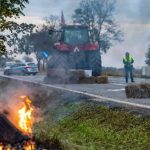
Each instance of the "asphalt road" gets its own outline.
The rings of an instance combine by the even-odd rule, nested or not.
[[[64,84],[55,84],[55,86],[63,88],[72,90],[77,91],[83,92],[91,94],[108,98],[116,99],[117,100],[132,103],[139,104],[147,106],[150,106],[150,99],[127,99],[125,93],[125,88],[126,84],[124,78],[120,77],[109,77],[109,84]],[[48,84],[43,82],[45,77],[45,75],[37,74],[39,75],[33,76],[21,76],[13,75],[9,77],[11,77],[22,80],[31,81],[39,83],[43,83],[48,85]],[[135,83],[139,83],[143,82],[150,83],[150,79],[142,79],[136,78],[135,81]],[[0,72],[0,75],[3,75],[3,72]],[[129,84],[131,84],[130,82]]]

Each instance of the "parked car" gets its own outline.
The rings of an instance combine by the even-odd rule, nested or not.
[[[16,63],[12,61],[13,62],[6,62],[5,64],[5,68],[8,68],[13,65],[16,64]]]
[[[38,73],[38,68],[36,64],[31,62],[26,62],[28,63],[17,63],[10,65],[6,66],[4,70],[4,74],[7,75],[15,74],[28,75],[32,75],[30,74],[35,75]]]
[[[5,70],[9,70],[11,67],[12,66],[17,63],[13,62],[6,62],[4,67],[3,70],[5,73]]]

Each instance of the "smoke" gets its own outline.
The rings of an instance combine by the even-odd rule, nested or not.
[[[32,122],[33,120],[33,124],[42,120],[43,120],[43,115],[46,110],[47,112],[48,107],[48,103],[49,97],[53,96],[52,95],[52,91],[47,91],[46,89],[39,87],[38,87],[18,81],[19,82],[13,81],[9,82],[9,84],[7,84],[7,81],[1,81],[0,79],[0,114],[4,114],[17,128],[18,126],[19,117],[18,115],[18,111],[22,106],[22,98],[21,100],[20,96],[28,96],[31,101],[32,101],[33,113],[33,117]],[[5,83],[4,87],[3,88],[1,82]],[[53,101],[54,103],[56,102],[54,101]]]
[[[4,87],[3,88],[1,82],[6,82],[0,80],[0,114],[4,114],[17,128],[18,126],[18,109],[20,108],[21,104],[21,100],[19,97],[22,95],[28,96],[32,102],[33,108],[33,123],[39,122],[40,121],[44,119],[51,109],[57,108],[56,107],[64,104],[69,101],[75,101],[80,100],[80,99],[78,95],[73,96],[73,94],[69,92],[69,93],[58,90],[52,89],[45,87],[31,84],[27,83],[23,83],[19,81],[18,82],[14,81],[11,82]]]
[[[0,81],[0,114],[3,113],[17,128],[18,126],[18,121],[17,123],[18,116],[18,112],[17,114],[18,109],[20,106],[20,98],[19,100],[20,95],[25,95],[29,96],[30,100],[32,101],[33,107],[33,124],[43,120],[47,119],[52,122],[58,121],[61,117],[64,117],[71,113],[70,108],[70,104],[78,104],[83,102],[84,101],[89,99],[89,97],[80,95],[81,94],[74,93],[68,92],[70,91],[65,91],[57,89],[49,88],[45,86],[43,86],[27,83],[23,83],[20,81],[15,82],[13,81],[6,86],[4,87],[2,91],[1,80]],[[56,110],[56,114],[54,113]],[[69,109],[68,107],[69,104]],[[65,110],[63,109],[66,108]]]

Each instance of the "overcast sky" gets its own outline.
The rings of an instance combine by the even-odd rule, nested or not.
[[[125,52],[125,51],[129,51],[133,56],[135,60],[135,67],[140,67],[146,64],[144,63],[145,59],[145,53],[149,43],[150,45],[150,0],[117,0],[116,6],[116,10],[114,16],[121,29],[124,33],[124,41],[121,43],[114,43],[114,45],[108,52],[108,53],[103,55],[102,57],[103,65],[106,66],[121,67],[123,66],[122,62],[122,58]],[[25,17],[21,17],[21,22],[23,19],[23,21],[32,23],[41,24],[43,21],[43,17],[48,16],[51,14],[60,16],[62,9],[64,12],[64,16],[65,14],[66,21],[70,22],[69,21],[74,10],[79,5],[80,1],[81,0],[29,0],[30,2],[26,7],[24,10],[25,15],[27,15]]]

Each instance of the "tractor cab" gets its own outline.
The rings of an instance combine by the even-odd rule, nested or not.
[[[62,29],[62,33],[61,40],[62,42],[67,44],[70,45],[85,45],[89,43],[90,43],[89,34],[89,32],[88,27],[84,26],[71,25],[69,26],[64,26]]]
[[[90,39],[90,35],[89,28],[87,26],[79,25],[66,25],[62,27],[60,33],[60,38],[58,43],[57,41],[54,45],[57,50],[62,51],[92,51],[97,50],[99,49],[99,45],[91,42]]]

